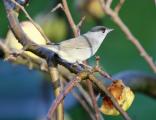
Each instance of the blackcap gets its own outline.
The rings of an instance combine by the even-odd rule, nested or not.
[[[79,36],[78,37],[69,39],[56,44],[50,45],[46,45],[45,47],[51,50],[56,53],[62,59],[70,63],[77,63],[75,62],[81,63],[89,58],[95,54],[99,48],[105,38],[107,34],[113,30],[114,29],[110,29],[103,26],[97,26],[95,27],[94,27],[89,31],[86,33]]]

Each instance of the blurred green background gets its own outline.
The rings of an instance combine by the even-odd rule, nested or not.
[[[1,60],[0,63],[0,119],[3,120],[7,119],[24,120],[29,120],[40,119],[45,116],[53,97],[51,94],[52,88],[49,81],[45,80],[45,75],[39,71],[33,70],[28,70],[28,68],[24,66],[18,65],[12,65],[11,63]],[[107,36],[106,40],[104,41],[96,55],[100,55],[101,59],[100,65],[109,73],[113,75],[114,74],[126,70],[139,70],[147,72],[152,74],[152,71],[144,60],[140,55],[135,47],[128,40],[125,36],[116,25],[112,22],[110,17],[104,15],[99,13],[99,16],[95,16],[90,13],[88,14],[81,4],[83,4],[83,0],[67,0],[70,10],[75,22],[78,23],[82,16],[87,15],[86,19],[81,28],[81,33],[88,31],[92,27],[98,25],[104,25],[111,28],[114,28],[115,30]],[[130,29],[154,60],[156,59],[156,6],[153,0],[126,0],[126,1],[119,14],[124,22]],[[47,34],[49,38],[56,42],[73,37],[73,35],[65,16],[63,12],[59,10],[51,14],[50,11],[53,7],[57,5],[58,1],[56,0],[30,0],[29,6],[27,6],[28,13],[33,17],[33,19],[41,25]],[[133,120],[145,120],[149,119],[156,120],[156,100],[147,96],[143,95],[139,93],[136,93],[136,97],[132,106],[128,111]],[[70,95],[66,99],[67,104],[66,107],[66,112],[69,118],[68,120],[86,120],[90,118],[88,116],[84,111],[79,104],[74,102],[74,98]],[[6,14],[2,2],[0,2],[0,38],[5,39],[8,29],[8,22],[6,18]],[[115,117],[104,116],[106,120],[120,120],[123,118],[121,116]],[[95,57],[93,57],[89,60],[90,64],[95,64]],[[21,21],[26,20],[26,18],[21,12],[20,19]],[[119,1],[115,0],[113,2],[113,7]],[[96,10],[96,6],[92,8]],[[74,103],[71,105],[71,101]]]

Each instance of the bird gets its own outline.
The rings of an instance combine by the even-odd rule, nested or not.
[[[60,58],[70,63],[81,63],[86,60],[93,56],[97,51],[105,38],[106,37],[108,33],[110,33],[113,29],[108,28],[104,26],[96,26],[92,28],[91,29],[91,30],[77,37],[66,40],[63,41],[59,43],[55,43],[50,45],[44,45],[46,48],[51,50],[57,54]]]

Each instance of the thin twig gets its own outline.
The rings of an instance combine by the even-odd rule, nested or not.
[[[78,30],[77,34],[80,35],[80,28],[82,25],[86,17],[84,16],[83,16],[77,25],[77,32]]]
[[[91,118],[92,120],[96,120],[93,114],[93,113],[87,105],[87,102],[86,104],[85,100],[82,99],[79,95],[72,91],[71,92],[72,94],[79,102],[87,112]]]
[[[69,9],[68,6],[68,5],[66,0],[62,0],[64,11],[67,17],[69,23],[73,31],[75,37],[78,36],[79,31],[78,30],[76,24],[74,22]]]
[[[85,89],[83,88],[81,84],[78,84],[77,87],[80,92],[90,106],[93,107],[92,104],[91,99],[89,95]]]
[[[81,94],[85,99],[88,104],[92,107],[91,99],[88,93],[82,86],[79,82],[76,87],[77,87],[77,88]],[[70,74],[64,73],[66,74],[61,74],[66,80],[70,81],[73,80],[69,77],[71,73]]]
[[[84,99],[84,97],[83,99],[80,95],[73,91],[71,91],[72,94],[77,100],[81,105],[87,112],[91,118],[92,120],[96,120],[93,114],[93,112],[92,112]],[[63,82],[66,84],[67,84],[67,80],[66,82],[65,78]]]
[[[116,13],[119,13],[120,10],[125,1],[126,0],[120,0],[118,4],[116,6],[114,10]]]
[[[100,120],[100,113],[97,103],[96,98],[94,94],[92,82],[88,79],[87,81],[88,85],[88,88],[92,102],[95,113],[96,120]]]
[[[106,78],[113,81],[112,77],[106,72],[101,69],[100,64],[100,57],[98,56],[96,56],[96,64],[94,68],[92,68],[93,73],[94,72],[98,72],[99,74],[105,78]]]
[[[71,15],[68,5],[66,0],[62,0],[62,3],[60,3],[50,11],[53,12],[59,9],[60,8],[63,10],[67,18],[70,25],[70,27],[71,27],[75,37],[79,35],[79,29],[76,25]]]
[[[47,37],[43,32],[40,27],[38,27],[34,21],[30,16],[23,6],[22,6],[17,2],[14,0],[10,0],[15,4],[23,11],[26,16],[30,21],[36,28],[41,34],[48,44],[49,42],[50,44],[50,41]]]
[[[141,44],[140,43],[138,39],[133,35],[129,29],[124,23],[115,11],[114,12],[111,8],[107,7],[106,6],[104,2],[102,1],[104,0],[99,0],[100,4],[101,4],[103,9],[105,13],[112,17],[112,19],[120,28],[127,37],[132,44],[136,47],[140,54],[148,64],[153,71],[154,72],[156,73],[156,66],[151,57],[145,50]]]
[[[107,7],[111,7],[112,1],[113,0],[107,0],[106,5]]]
[[[103,77],[113,81],[112,77],[106,72],[104,71],[99,67],[95,67],[93,70],[94,72],[98,72],[102,77],[103,75]]]
[[[60,4],[56,4],[58,5],[52,9],[51,12],[55,12],[57,10],[61,8],[63,11],[64,9],[61,3],[58,3]]]
[[[77,25],[77,28],[79,28],[79,30],[82,25],[86,17],[84,16],[83,16]]]

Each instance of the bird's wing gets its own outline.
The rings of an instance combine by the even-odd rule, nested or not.
[[[45,47],[54,51],[54,52],[60,50],[66,50],[70,49],[68,50],[77,49],[89,49],[90,47],[88,41],[86,41],[86,39],[84,37],[80,36],[76,38],[72,38],[68,40],[63,41],[59,43],[54,43],[47,45],[43,45],[43,47]]]
[[[59,45],[61,49],[85,49],[90,47],[90,44],[89,46],[90,43],[87,43],[90,41],[87,41],[84,37],[80,36],[75,38],[74,38],[60,42]]]

